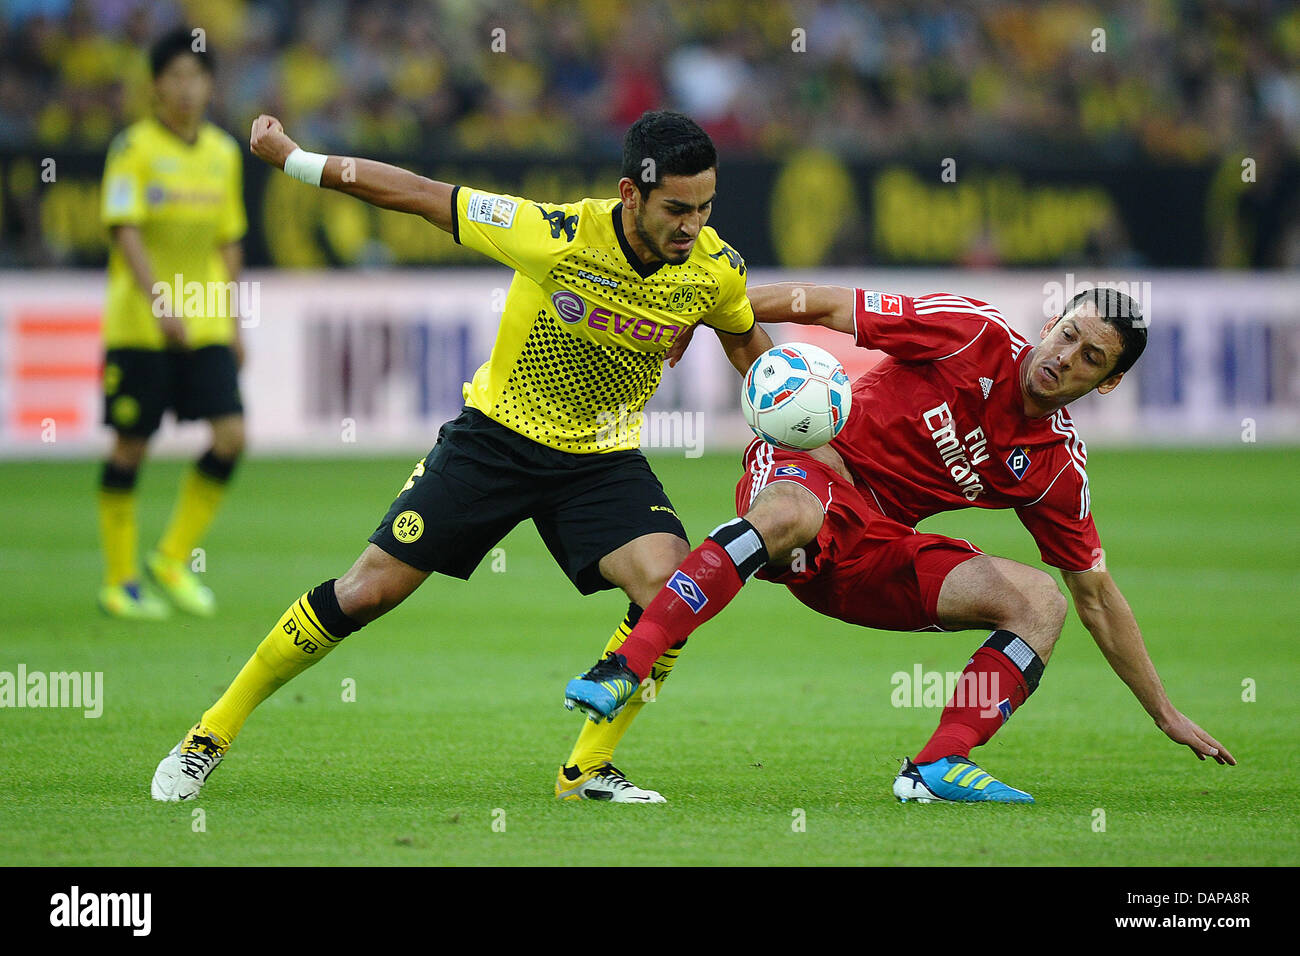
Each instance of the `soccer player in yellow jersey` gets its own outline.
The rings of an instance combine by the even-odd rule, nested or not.
[[[182,28],[161,38],[150,51],[156,114],[123,130],[110,145],[103,181],[102,216],[111,233],[104,326],[106,352],[104,376],[105,423],[114,429],[114,443],[102,474],[98,508],[107,575],[98,600],[108,614],[127,619],[158,619],[167,616],[169,606],[141,589],[137,562],[136,479],[150,439],[168,408],[180,419],[206,419],[212,428],[211,446],[184,477],[169,525],[145,564],[152,578],[179,608],[206,617],[214,612],[214,597],[190,569],[192,552],[212,520],[243,447],[244,425],[237,375],[241,355],[237,312],[230,295],[242,261],[240,240],[247,227],[242,196],[242,155],[233,137],[203,119],[212,94],[212,65],[207,50],[194,50],[191,32]]]
[[[193,799],[256,705],[351,634],[404,601],[433,571],[466,579],[490,549],[518,523],[531,519],[554,558],[582,594],[621,587],[632,604],[606,650],[618,648],[647,603],[689,551],[683,526],[639,449],[638,414],[658,386],[665,356],[677,336],[700,322],[714,327],[732,364],[743,374],[771,344],[745,297],[744,260],[707,226],[716,186],[716,152],[707,134],[681,113],[656,112],[644,114],[626,133],[618,198],[549,204],[437,182],[379,162],[302,152],[273,117],[261,116],[252,125],[253,154],[307,183],[342,191],[378,206],[420,215],[456,239],[515,269],[492,354],[464,389],[466,405],[461,415],[441,428],[434,448],[421,460],[349,571],[308,591],[287,609],[225,692],[158,766],[150,790],[157,800]],[[610,723],[588,723],[556,779],[557,798],[662,803],[660,794],[634,785],[611,764],[614,748],[643,703],[640,695]],[[659,685],[674,665],[680,645],[657,660],[653,677]]]

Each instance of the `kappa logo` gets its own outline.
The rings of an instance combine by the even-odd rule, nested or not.
[[[571,243],[575,239],[579,218],[577,214],[570,215],[566,217],[562,208],[549,211],[538,205],[538,210],[549,225],[551,230],[551,238],[559,239],[562,233]]]
[[[1017,447],[1011,452],[1006,461],[1008,467],[1018,480],[1022,480],[1030,465],[1031,460],[1026,451],[1021,447]]]
[[[703,607],[708,603],[708,599],[695,582],[680,570],[679,570],[674,572],[666,586],[672,590],[681,597],[694,614],[698,614]]]
[[[577,269],[577,276],[592,282],[612,289],[620,287],[620,282],[615,279],[581,269]]]
[[[981,377],[978,379],[984,399],[988,399],[993,383],[993,379],[986,377]]]
[[[739,275],[745,275],[746,269],[743,259],[737,252],[730,247],[724,244],[720,251],[710,255],[710,258],[717,259],[724,257],[733,269],[736,269]]]

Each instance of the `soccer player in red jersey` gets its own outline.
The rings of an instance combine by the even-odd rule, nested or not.
[[[914,525],[934,513],[968,507],[1013,509],[1034,538],[1045,563],[1060,570],[1079,614],[1113,669],[1169,738],[1221,763],[1236,764],[1226,749],[1171,704],[1146,649],[1133,613],[1108,572],[1091,512],[1085,448],[1064,406],[1091,391],[1112,392],[1146,346],[1146,327],[1136,302],[1119,292],[1101,289],[1081,292],[1044,326],[1037,346],[1013,331],[993,306],[950,293],[912,297],[839,287],[779,283],[749,292],[758,321],[816,324],[854,335],[856,345],[885,352],[888,357],[854,383],[851,417],[831,444],[810,452],[784,451],[757,439],[747,448],[736,494],[737,518],[720,526],[686,559],[645,611],[624,644],[566,687],[567,702],[597,720],[617,712],[660,654],[724,608],[751,575],[785,584],[800,601],[823,614],[866,627],[894,630],[991,628],[992,634],[972,655],[932,737],[914,758],[905,760],[893,786],[899,800],[1033,802],[1030,794],[999,782],[969,759],[970,750],[987,742],[1036,688],[1064,623],[1068,604],[1049,575],[1035,568],[984,553],[966,541],[917,531]]]

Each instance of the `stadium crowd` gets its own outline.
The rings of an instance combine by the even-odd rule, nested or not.
[[[602,155],[615,150],[623,130],[646,108],[668,104],[696,117],[725,152],[774,156],[810,140],[862,157],[968,147],[989,158],[1052,155],[1067,146],[1085,160],[1197,165],[1263,139],[1290,156],[1300,152],[1300,6],[1280,0],[1153,0],[1141,3],[997,0],[969,5],[881,0],[588,0],[493,2],[470,0],[264,0],[7,0],[0,11],[0,149],[102,149],[116,131],[148,110],[149,80],[144,49],[163,29],[182,22],[201,27],[219,65],[215,121],[240,132],[259,111],[273,112],[315,147],[406,154],[457,152]]]

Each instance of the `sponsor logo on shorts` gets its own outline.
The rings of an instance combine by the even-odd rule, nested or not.
[[[1031,459],[1023,447],[1017,447],[1011,452],[1006,461],[1008,467],[1018,480],[1022,479],[1031,463]]]
[[[782,466],[774,470],[773,477],[788,477],[807,478],[807,472],[802,468],[788,465]]]
[[[650,508],[652,512],[656,511],[665,512],[674,515],[676,518],[676,513],[671,507],[659,505],[651,505]]]
[[[703,607],[709,602],[707,597],[693,580],[679,570],[674,572],[666,586],[672,590],[681,597],[694,614],[698,614]]]
[[[423,519],[417,512],[408,510],[399,514],[392,524],[392,533],[399,542],[407,544],[415,542],[423,535]]]

